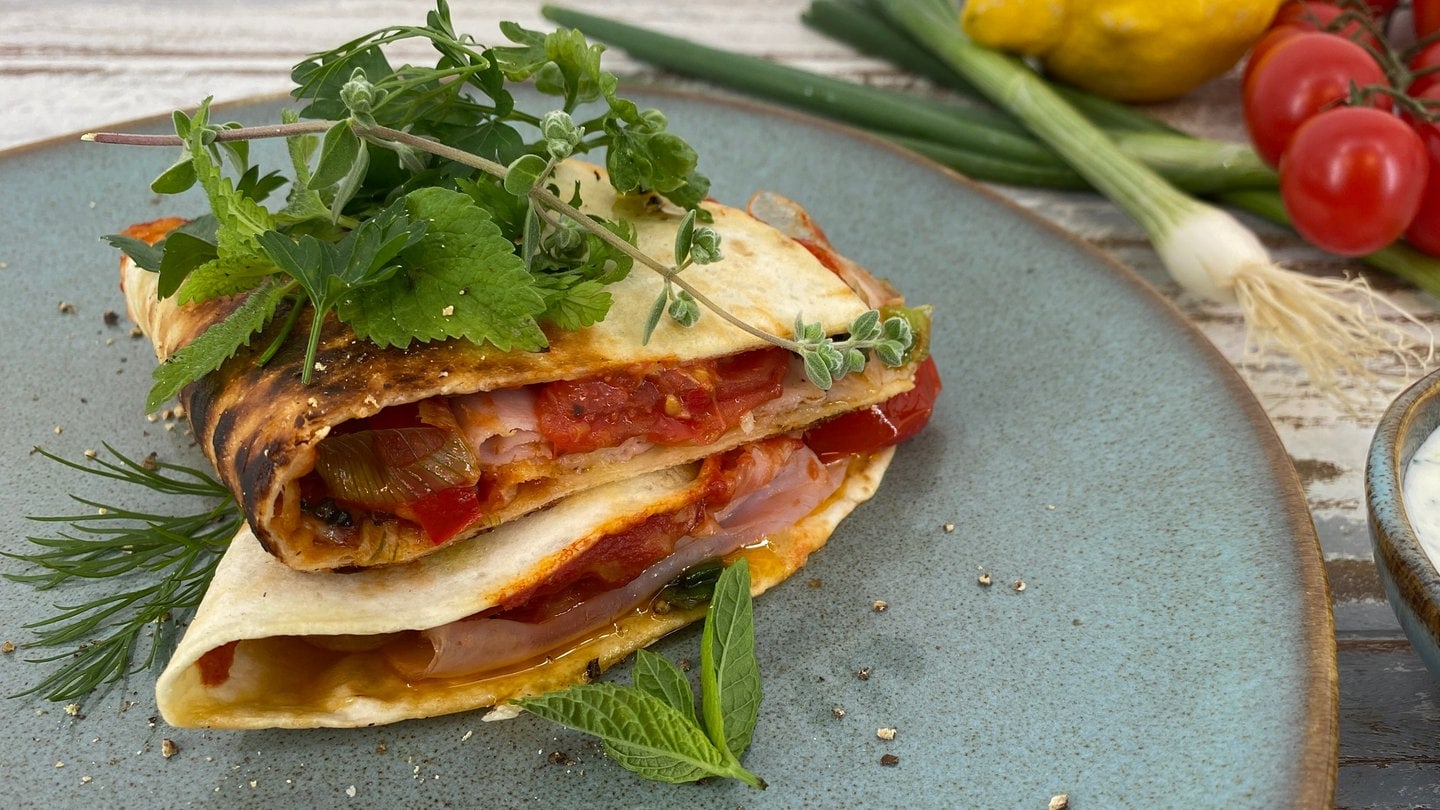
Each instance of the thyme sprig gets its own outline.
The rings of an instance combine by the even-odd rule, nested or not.
[[[72,700],[154,665],[171,645],[176,630],[175,617],[198,606],[223,552],[241,525],[241,513],[227,489],[213,477],[192,467],[126,456],[107,444],[104,449],[114,460],[96,455],[85,465],[36,448],[38,455],[83,473],[140,487],[158,495],[200,497],[205,505],[197,511],[177,515],[126,508],[76,496],[71,499],[94,511],[69,515],[30,517],[35,522],[69,525],[54,536],[27,537],[40,551],[3,554],[41,569],[33,573],[5,574],[6,578],[47,592],[81,580],[111,580],[117,585],[104,595],[74,604],[55,604],[57,614],[24,626],[36,634],[24,647],[65,649],[28,658],[33,663],[60,663],[35,685],[15,695],[41,694],[54,701]]]

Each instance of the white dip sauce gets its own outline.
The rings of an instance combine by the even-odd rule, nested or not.
[[[1403,485],[1403,500],[1405,511],[1421,545],[1433,564],[1440,570],[1440,429],[1428,437],[1414,455],[1404,474]]]

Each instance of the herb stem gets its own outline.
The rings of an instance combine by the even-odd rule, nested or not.
[[[214,140],[218,142],[240,141],[324,133],[335,122],[325,121],[304,121],[291,123],[228,128],[214,130]],[[109,144],[137,146],[184,146],[186,142],[177,135],[156,135],[109,132],[91,132],[81,136],[81,141]]]

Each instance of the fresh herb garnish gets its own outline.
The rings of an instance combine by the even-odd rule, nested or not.
[[[161,494],[203,497],[209,506],[189,514],[176,515],[140,512],[72,496],[75,501],[95,511],[83,514],[29,518],[39,522],[68,524],[70,530],[51,537],[26,538],[43,550],[27,554],[4,554],[46,570],[31,574],[5,574],[8,579],[47,591],[77,580],[113,579],[133,582],[135,587],[72,605],[57,605],[58,614],[25,626],[37,633],[30,646],[68,649],[26,660],[38,663],[64,662],[37,684],[19,695],[40,693],[55,701],[75,699],[158,662],[176,630],[175,614],[197,607],[220,559],[243,519],[229,491],[209,474],[187,467],[146,459],[136,461],[106,445],[114,460],[96,457],[91,464],[77,463],[36,448],[39,455],[85,473],[138,486]]]
[[[888,365],[901,364],[910,336],[902,323],[873,328],[873,312],[858,319],[840,344],[798,319],[794,339],[762,331],[723,310],[682,278],[681,270],[721,259],[720,239],[700,205],[709,187],[692,146],[667,128],[665,116],[617,95],[617,77],[599,68],[602,48],[575,31],[536,32],[508,22],[500,28],[513,45],[485,48],[455,33],[446,1],[440,0],[424,26],[387,27],[305,60],[294,69],[295,97],[307,105],[274,125],[255,127],[210,123],[208,101],[192,116],[175,113],[175,138],[98,134],[87,137],[103,142],[182,145],[181,159],[152,184],[157,192],[176,193],[198,184],[209,198],[214,229],[177,231],[157,249],[113,236],[111,242],[160,275],[159,293],[186,303],[265,288],[278,298],[236,314],[189,356],[160,365],[148,404],[152,411],[197,377],[216,369],[270,325],[282,298],[310,307],[314,318],[301,377],[309,381],[321,327],[332,316],[381,347],[458,337],[508,350],[536,351],[547,346],[543,326],[579,329],[604,319],[612,303],[605,286],[624,278],[636,261],[664,277],[663,289],[638,333],[647,342],[663,316],[689,327],[708,309],[740,329],[801,356],[809,379],[821,389],[862,366],[872,352]],[[552,179],[556,165],[570,156],[603,149],[611,184],[621,193],[655,192],[686,211],[669,264],[639,252],[630,226],[581,213],[579,197]],[[281,180],[249,164],[248,139],[289,138],[294,181],[284,210],[273,215],[259,203]],[[434,67],[391,66],[384,46],[413,37],[428,41],[440,55]],[[555,100],[558,107],[538,114],[518,109],[506,83],[521,81]],[[239,178],[233,181],[223,173],[228,163]]]
[[[697,719],[694,694],[683,672],[667,658],[642,648],[636,652],[631,686],[597,682],[516,701],[522,708],[546,719],[600,737],[608,755],[623,767],[649,779],[675,783],[689,782],[712,776],[735,778],[763,790],[765,782],[742,766],[739,759],[750,743],[757,719],[761,688],[755,645],[749,569],[742,556],[720,573],[705,620],[701,644],[701,710]]]

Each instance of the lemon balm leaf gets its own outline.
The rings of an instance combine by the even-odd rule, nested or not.
[[[339,301],[339,317],[351,326],[359,336],[382,346],[407,346],[412,343],[462,337],[476,343],[490,343],[502,350],[538,351],[548,343],[537,321],[547,304],[514,249],[484,209],[479,208],[467,194],[432,186],[410,193],[405,200],[410,220],[429,222],[424,238],[398,256],[402,269],[382,283],[370,285]]]
[[[271,276],[263,282],[226,318],[208,329],[156,367],[153,373],[155,382],[147,398],[147,412],[154,412],[165,402],[177,395],[186,384],[218,368],[238,351],[249,344],[253,336],[265,327],[273,317],[279,305],[293,288]]]

